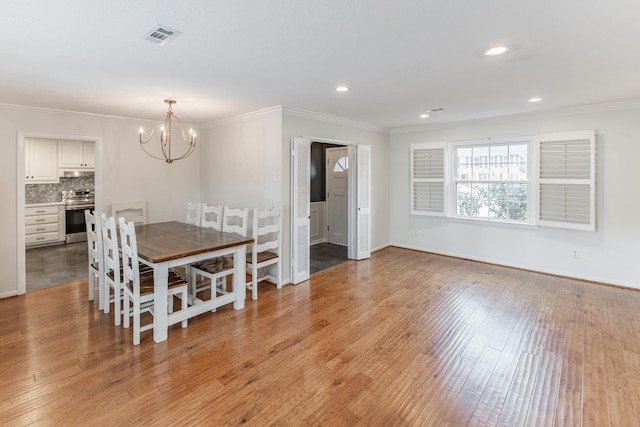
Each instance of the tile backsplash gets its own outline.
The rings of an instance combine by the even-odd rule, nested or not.
[[[61,192],[64,190],[89,190],[95,188],[94,177],[60,177],[60,183],[52,184],[29,184],[25,185],[25,203],[28,204],[36,203],[59,202],[61,199]]]

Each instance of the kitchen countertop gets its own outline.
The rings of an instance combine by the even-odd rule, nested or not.
[[[42,203],[31,203],[25,204],[25,207],[35,207],[54,206],[63,206],[66,204],[63,202],[44,202]]]

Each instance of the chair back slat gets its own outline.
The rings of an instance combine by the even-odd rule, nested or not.
[[[234,208],[226,206],[224,208],[222,230],[224,232],[236,233],[243,237],[247,237],[248,231],[248,218],[249,208]]]
[[[220,205],[213,205],[203,204],[201,212],[201,227],[212,228],[218,231],[222,231],[222,225],[223,207]]]
[[[142,200],[143,201],[132,202],[112,203],[112,216],[117,218],[122,217],[125,219],[125,222],[133,222],[136,224],[146,224],[147,220],[146,207],[146,201]]]
[[[202,203],[195,203],[189,202],[187,208],[186,223],[192,225],[201,226],[201,213]]]

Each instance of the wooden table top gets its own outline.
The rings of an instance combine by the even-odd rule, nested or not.
[[[136,235],[139,257],[154,263],[163,262],[236,246],[252,243],[253,238],[246,238],[234,233],[225,233],[209,228],[199,227],[175,221],[169,222],[155,223],[136,226]]]

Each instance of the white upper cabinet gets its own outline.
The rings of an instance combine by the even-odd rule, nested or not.
[[[25,139],[25,183],[59,183],[57,166],[58,166],[58,144],[56,140],[36,139]]]
[[[65,169],[73,168],[76,169],[95,169],[95,142],[79,141],[60,141],[58,144],[58,167]]]

